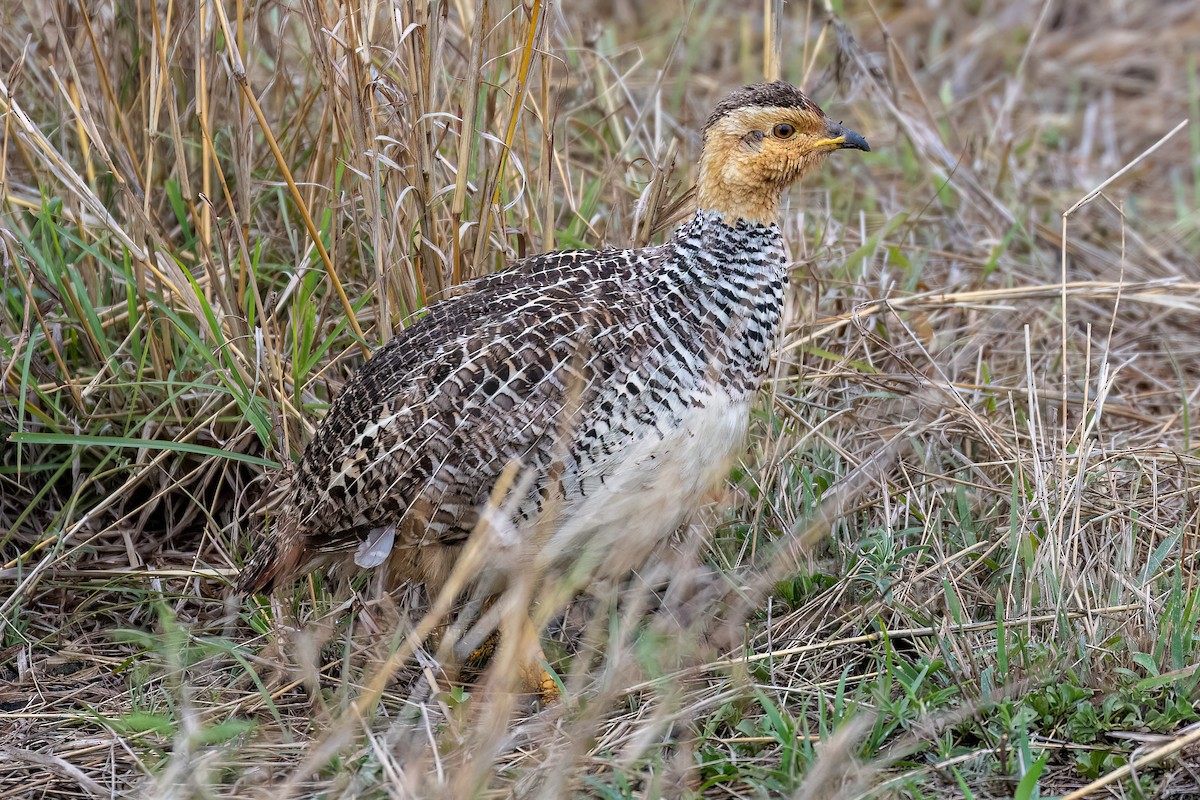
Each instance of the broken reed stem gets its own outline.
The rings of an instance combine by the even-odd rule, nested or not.
[[[466,89],[465,94],[467,100],[464,110],[458,146],[457,168],[455,184],[451,207],[453,226],[452,285],[458,285],[463,279],[463,265],[461,219],[466,207],[466,196],[472,155],[474,151],[475,127],[483,91],[482,70],[484,47],[488,22],[488,0],[476,0],[476,5]]]
[[[701,665],[700,669],[715,669],[820,651],[845,645],[869,643],[885,639],[889,640],[922,638],[953,633],[968,633],[996,629],[1001,623],[996,620],[970,623],[876,631],[862,635],[754,654],[740,658],[722,659]],[[1003,621],[1004,626],[1053,623],[1064,617],[1074,619],[1109,613],[1127,612],[1143,608],[1143,604],[1125,604],[1096,609],[1068,611],[1061,614],[1046,614]]]

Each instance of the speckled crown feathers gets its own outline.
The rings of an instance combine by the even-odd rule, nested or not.
[[[796,87],[783,81],[778,80],[773,82],[747,85],[731,93],[715,107],[704,128],[705,133],[720,120],[738,109],[750,107],[774,107],[802,109],[822,117],[826,116],[819,106]]]

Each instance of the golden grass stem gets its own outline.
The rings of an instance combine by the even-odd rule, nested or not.
[[[464,109],[458,146],[457,169],[454,192],[451,205],[453,246],[452,283],[456,285],[463,280],[463,261],[461,221],[466,206],[467,188],[473,153],[475,149],[475,126],[483,95],[482,68],[489,14],[489,0],[476,0],[465,94],[467,103]]]
[[[240,54],[234,49],[229,50],[233,56],[231,67],[234,79],[252,110],[300,215],[346,315],[346,321],[357,337],[360,350],[365,357],[369,357],[371,352],[341,280],[323,243],[320,232],[310,214],[307,206],[262,109],[250,86]],[[215,2],[215,7],[227,41],[236,41],[221,2]]]
[[[509,121],[499,159],[493,179],[493,188],[489,204],[481,209],[480,228],[476,242],[473,273],[479,274],[491,230],[493,214],[503,217],[499,207],[504,172],[515,135],[526,91],[541,18],[542,0],[532,0],[530,11],[530,20],[517,74],[517,86],[510,105]]]

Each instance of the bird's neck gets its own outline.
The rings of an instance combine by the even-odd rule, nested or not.
[[[778,223],[782,186],[777,186],[765,176],[746,176],[744,167],[731,162],[736,159],[736,154],[714,147],[707,147],[701,157],[697,187],[699,208],[719,214],[730,226],[736,225],[739,220],[765,225]]]
[[[779,194],[764,194],[760,192],[738,191],[738,187],[729,187],[719,192],[700,192],[698,208],[720,216],[729,226],[736,226],[739,221],[766,226],[778,224],[780,198]]]
[[[759,262],[756,254],[783,255],[783,241],[779,227],[774,220],[768,222],[749,220],[743,217],[732,220],[721,211],[701,206],[689,221],[682,225],[675,233],[674,242],[679,250],[710,254],[716,264],[731,268]],[[704,258],[697,266],[708,260]]]
[[[654,295],[652,317],[665,321],[665,336],[681,342],[693,375],[722,386],[721,392],[746,402],[760,386],[768,366],[770,352],[779,336],[788,276],[788,258],[778,226],[740,220],[730,225],[717,211],[700,210],[678,230],[659,265],[651,291]]]
[[[742,220],[730,225],[719,212],[700,209],[677,230],[670,245],[676,278],[704,292],[710,286],[732,280],[743,286],[764,286],[786,279],[788,256],[779,227],[774,224],[753,223]]]

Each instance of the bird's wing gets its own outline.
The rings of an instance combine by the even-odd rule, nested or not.
[[[476,281],[468,292],[433,306],[427,316],[396,337],[363,366],[332,405],[296,472],[286,516],[290,516],[311,549],[330,551],[356,548],[371,530],[417,518],[405,544],[460,542],[473,529],[477,512],[501,472],[510,461],[546,466],[592,403],[600,386],[617,368],[617,355],[596,349],[597,334],[623,324],[632,304],[617,299],[629,293],[624,281],[635,261],[646,256],[627,251],[552,253],[530,259],[508,271]]]

